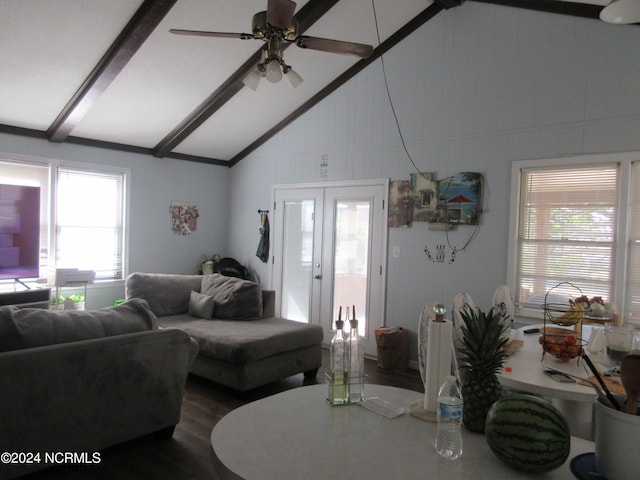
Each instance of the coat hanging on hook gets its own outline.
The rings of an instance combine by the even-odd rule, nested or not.
[[[268,262],[269,250],[269,227],[268,210],[258,210],[260,217],[260,225],[259,229],[260,237],[259,244],[256,252],[256,256],[264,263]]]

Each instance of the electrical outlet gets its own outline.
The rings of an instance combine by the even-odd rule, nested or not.
[[[392,252],[393,259],[394,258],[399,258],[400,254],[400,247],[398,246],[394,246]]]

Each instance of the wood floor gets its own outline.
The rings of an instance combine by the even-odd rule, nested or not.
[[[303,385],[304,381],[302,373],[279,382],[242,394],[195,376],[190,376],[187,383],[180,419],[172,438],[164,439],[149,437],[135,440],[101,452],[101,463],[97,465],[75,466],[58,466],[24,477],[24,480],[113,480],[151,479],[164,480],[219,479],[212,466],[210,434],[217,421],[230,411],[250,401]],[[367,359],[365,367],[368,383],[396,386],[420,392],[424,391],[419,373],[413,370],[401,371],[389,371],[378,368],[375,361]],[[313,384],[323,382],[328,362],[328,352],[323,350],[322,366]]]

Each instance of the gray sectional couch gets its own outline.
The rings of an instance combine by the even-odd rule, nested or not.
[[[91,311],[68,311],[0,306],[0,451],[24,455],[13,462],[0,462],[0,479],[14,478],[54,464],[45,456],[62,452],[73,452],[95,462],[100,450],[151,433],[171,434],[180,417],[184,389],[189,369],[197,351],[197,344],[181,330],[158,329],[155,317],[143,300],[133,300],[119,306]]]
[[[256,283],[218,274],[208,275],[188,275],[145,273],[133,273],[126,280],[126,299],[139,298],[146,300],[157,318],[160,328],[178,328],[196,340],[199,346],[199,352],[191,367],[192,373],[240,391],[246,391],[302,372],[307,377],[314,377],[321,363],[322,328],[317,325],[311,325],[274,317],[275,292],[264,290]]]

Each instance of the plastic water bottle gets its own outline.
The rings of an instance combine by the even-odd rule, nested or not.
[[[454,460],[462,456],[463,444],[461,432],[461,427],[463,415],[463,402],[460,390],[458,386],[456,377],[452,376],[448,376],[440,388],[438,395],[437,418],[437,433],[435,443],[435,448],[438,455],[445,459]]]

